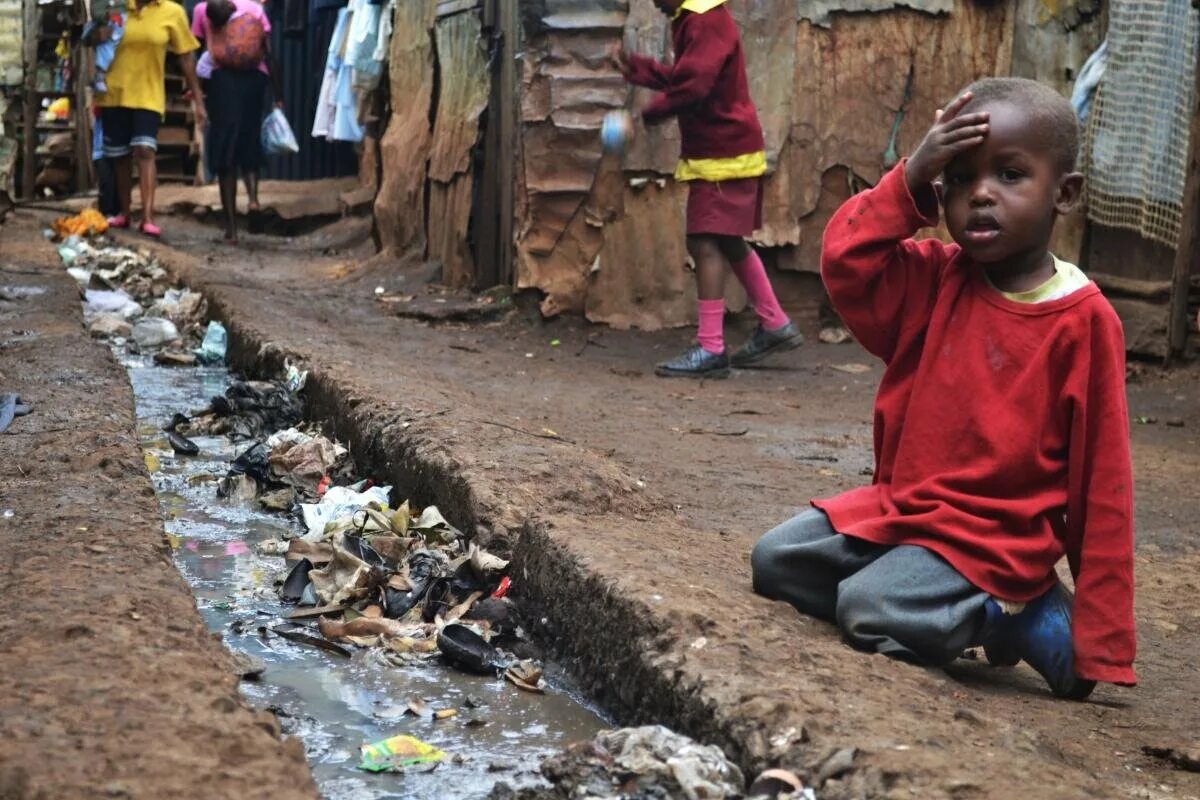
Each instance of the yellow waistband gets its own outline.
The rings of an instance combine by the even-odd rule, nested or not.
[[[704,180],[713,182],[762,176],[767,170],[766,153],[762,151],[732,157],[695,159],[679,159],[674,176],[677,181]]]

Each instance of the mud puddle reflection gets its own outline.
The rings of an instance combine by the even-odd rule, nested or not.
[[[348,659],[279,638],[262,639],[258,628],[275,624],[291,609],[278,601],[273,580],[285,570],[283,557],[259,555],[258,542],[301,532],[293,516],[263,512],[256,506],[216,498],[215,483],[242,445],[232,445],[223,437],[193,437],[202,450],[198,457],[176,457],[160,429],[173,413],[202,407],[229,384],[229,374],[224,368],[163,368],[145,359],[119,355],[129,372],[135,394],[139,431],[178,568],[192,587],[204,619],[230,649],[259,657],[268,667],[258,682],[242,681],[243,692],[255,706],[275,709],[286,733],[301,737],[321,793],[332,800],[367,798],[475,798],[485,796],[498,780],[519,784],[535,780],[538,759],[572,741],[590,738],[605,722],[552,679],[545,695],[529,695],[500,680],[463,675],[434,662],[420,667],[398,667],[373,661],[369,650],[358,650]],[[445,750],[448,758],[432,772],[376,775],[357,770],[361,745],[398,734],[409,734]],[[409,697],[422,697],[433,707],[458,709],[458,717],[439,722],[402,715]]]

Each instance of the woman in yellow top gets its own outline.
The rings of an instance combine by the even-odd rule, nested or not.
[[[109,227],[128,228],[131,220],[132,162],[137,159],[143,216],[139,231],[156,238],[162,232],[154,222],[154,196],[157,180],[156,164],[157,134],[165,109],[165,60],[168,49],[177,56],[191,95],[196,121],[201,128],[206,124],[205,106],[195,70],[194,52],[200,45],[191,32],[184,8],[171,0],[129,0],[123,34],[106,77],[107,91],[98,95],[95,102],[100,107],[105,157],[113,159],[120,214],[108,220]]]

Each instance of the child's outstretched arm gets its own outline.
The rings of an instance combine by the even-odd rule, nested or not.
[[[911,238],[919,228],[937,225],[938,203],[933,184],[953,156],[980,143],[986,134],[986,114],[957,114],[972,97],[968,92],[935,114],[935,122],[914,154],[884,176],[876,187],[852,197],[838,210],[825,229],[821,260],[821,273],[833,306],[861,344],[871,353],[889,362],[903,333],[920,331],[928,322],[944,268],[956,250],[932,239],[916,242]]]
[[[646,56],[626,55],[628,66],[626,77],[631,83],[655,89],[660,92],[641,112],[642,119],[648,124],[659,123],[687,108],[703,101],[709,96],[725,62],[737,46],[738,34],[736,26],[727,15],[707,14],[688,14],[681,20],[674,64],[668,66]]]
[[[616,51],[612,57],[612,62],[630,84],[660,91],[669,86],[671,67],[653,58],[637,54],[627,53],[623,48]]]
[[[1068,494],[1066,551],[1076,588],[1072,622],[1076,674],[1082,678],[1126,685],[1137,682],[1132,666],[1136,648],[1133,608],[1133,548],[1132,473],[1129,440],[1129,422],[1125,390],[1124,341],[1120,321],[1108,305],[1091,319],[1090,337],[1084,338],[1080,351],[1073,356],[1084,365],[1071,387],[1072,416],[1068,462]]]

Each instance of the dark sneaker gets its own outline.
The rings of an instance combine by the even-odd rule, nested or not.
[[[988,600],[988,621],[985,625],[984,646],[989,662],[999,665],[1013,664],[1022,659],[1045,678],[1055,696],[1082,701],[1093,691],[1096,682],[1077,677],[1074,668],[1073,644],[1071,634],[1071,614],[1073,595],[1059,582],[1043,595],[1028,603],[1019,614],[1003,616],[994,600]]]
[[[754,363],[774,353],[784,352],[799,347],[804,341],[803,336],[793,322],[790,321],[782,327],[772,330],[765,330],[760,323],[749,339],[733,354],[731,361],[734,366],[743,366]]]
[[[726,378],[730,372],[730,361],[727,353],[713,354],[697,344],[677,357],[657,365],[655,371],[658,376],[665,377]]]

